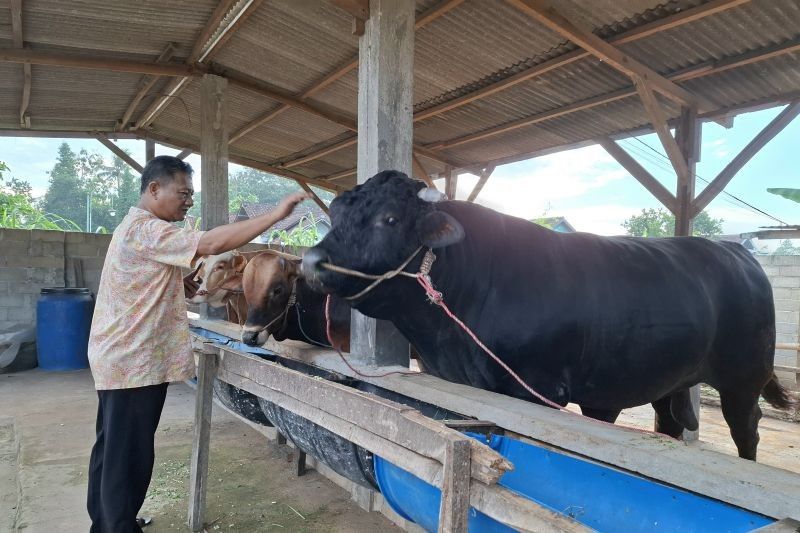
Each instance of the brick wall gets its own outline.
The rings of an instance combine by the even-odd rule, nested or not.
[[[800,256],[757,256],[758,261],[764,269],[771,282],[775,302],[777,343],[797,344],[800,338]],[[776,350],[775,365],[800,367],[800,353],[790,350]],[[789,373],[778,373],[784,382],[797,387],[796,378]]]
[[[0,329],[21,324],[30,324],[35,321],[36,302],[42,287],[86,286],[96,293],[99,283],[104,258],[112,235],[103,235],[53,231],[0,229]]]

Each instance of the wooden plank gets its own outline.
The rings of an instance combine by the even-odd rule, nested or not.
[[[470,455],[470,443],[468,438],[455,438],[448,440],[446,448],[445,459],[443,466],[443,479],[440,503],[438,533],[466,533],[470,503],[470,482],[471,478]]]
[[[318,179],[324,181],[332,181],[356,175],[357,171],[356,167],[351,169],[348,169],[324,176]]]
[[[415,113],[414,121],[424,120],[481,99],[511,87],[515,85],[592,55],[584,50],[575,50],[526,69],[508,78],[501,80],[457,98]],[[748,3],[751,0],[713,0],[704,4],[684,10],[674,15],[657,20],[610,38],[608,42],[614,44],[621,44],[635,41],[666,30]]]
[[[689,180],[689,169],[686,161],[677,143],[670,133],[666,117],[650,87],[647,81],[638,77],[634,77],[634,84],[641,99],[651,123],[659,138],[678,177],[679,182]]]
[[[677,211],[676,200],[675,196],[658,181],[631,156],[615,142],[607,137],[598,140],[598,143],[624,168],[673,214]]]
[[[583,30],[561,15],[548,0],[505,0],[549,29],[569,39],[579,46],[602,60],[610,66],[632,78],[641,78],[651,85],[654,89],[673,100],[688,106],[694,106],[703,111],[715,109],[717,105],[702,96],[694,95],[661,75],[591,32]]]
[[[295,157],[291,156],[285,161],[277,166],[286,168],[292,168],[320,158],[344,148],[352,146],[357,143],[357,136],[353,135],[345,139],[326,146],[303,156]]]
[[[444,381],[426,374],[368,378],[357,376],[342,362],[338,355],[328,350],[313,348],[298,342],[275,342],[271,340],[264,347],[286,357],[293,357],[322,368],[369,382],[395,392],[430,403],[463,415],[494,422],[500,427],[569,453],[594,460],[774,518],[790,517],[800,519],[800,476],[787,471],[707,450],[701,450],[659,435],[645,435],[638,431],[602,423],[577,415],[559,412],[542,406],[483,390]],[[352,357],[350,362],[357,370],[368,373],[370,368]],[[193,320],[192,324],[214,331],[217,326],[212,322],[200,322]],[[408,370],[398,366],[382,368],[382,372]]]
[[[193,66],[174,64],[160,64],[153,62],[106,58],[95,56],[88,56],[43,52],[26,49],[21,50],[4,48],[0,50],[0,62],[23,63],[100,70],[181,77],[195,77],[203,74],[205,68],[201,66]]]
[[[187,64],[195,63],[199,59],[202,52],[214,32],[218,30],[219,25],[222,23],[225,16],[231,9],[236,4],[237,0],[223,0],[218,2],[216,7],[211,16],[206,23],[198,36],[195,40],[187,60]]]
[[[18,112],[20,128],[25,129],[30,127],[30,118],[27,114],[27,110],[30,102],[31,84],[31,65],[27,63],[23,65],[23,86],[21,94],[19,112]],[[12,40],[14,48],[20,49],[24,48],[22,17],[22,0],[10,0]]]
[[[227,79],[209,74],[202,78],[200,109],[201,157],[201,176],[203,196],[201,218],[202,229],[207,230],[229,223],[228,174],[227,100]]]
[[[789,518],[785,518],[774,523],[754,530],[751,533],[800,533],[800,521]]]
[[[183,160],[188,156],[195,152],[193,152],[193,150],[188,149],[184,149],[177,154],[176,157],[182,160]]]
[[[220,368],[218,376],[225,381],[241,389],[273,402],[335,433],[401,467],[427,483],[439,488],[443,487],[443,466],[436,461],[414,452],[392,441],[371,433],[349,419],[344,419],[298,400],[259,383],[251,376],[242,376],[223,367]],[[485,514],[521,531],[539,532],[548,531],[582,532],[590,529],[569,518],[549,510],[502,487],[491,485],[472,479],[470,485],[470,505]],[[342,410],[341,415],[351,414]],[[256,360],[264,365],[264,360]]]
[[[335,6],[344,11],[351,16],[362,21],[366,21],[369,17],[370,13],[369,8],[369,0],[329,0],[330,3]]]
[[[308,185],[305,181],[301,180],[296,180],[296,182],[304,191],[310,195],[312,200],[322,209],[325,214],[329,215],[329,209],[327,205]]]
[[[457,189],[458,175],[454,172],[453,167],[447,166],[444,173],[445,185],[445,195],[451,200],[456,200]]]
[[[235,34],[245,22],[258,8],[262,4],[263,0],[246,0],[243,2],[234,2],[234,6],[241,4],[237,7],[237,11],[234,16],[229,16],[230,19],[224,28],[218,30],[213,40],[200,55],[197,60],[198,62],[207,63],[213,59],[214,57]]]
[[[789,104],[781,113],[759,132],[713,180],[705,188],[692,203],[692,213],[696,216],[717,196],[749,160],[754,156],[771,140],[795,119],[800,112],[800,99]]]
[[[433,181],[425,170],[416,154],[412,152],[412,162],[413,174],[420,180],[426,183],[427,186],[431,188],[436,188],[436,187]]]
[[[141,165],[128,154],[109,139],[105,134],[100,133],[95,135],[96,139],[135,170],[141,174],[143,170],[143,166]]]
[[[495,168],[494,166],[490,166],[480,172],[478,181],[473,189],[470,193],[467,199],[468,202],[474,202],[477,197],[480,193],[488,180],[492,174]]]
[[[134,112],[141,102],[152,90],[156,84],[161,78],[160,76],[152,76],[146,75],[140,81],[140,87],[124,112],[120,121],[120,129],[129,129],[131,118]],[[156,63],[167,63],[174,53],[175,47],[175,43],[168,43],[156,59]]]
[[[203,343],[202,349],[198,350],[199,362],[198,369],[193,444],[191,461],[188,521],[191,531],[196,532],[203,531],[207,484],[211,421],[213,401],[213,384],[218,366],[218,359],[217,352],[212,343]]]

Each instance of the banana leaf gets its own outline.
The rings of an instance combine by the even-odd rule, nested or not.
[[[767,192],[778,195],[795,202],[800,203],[800,189],[788,188],[768,188]]]

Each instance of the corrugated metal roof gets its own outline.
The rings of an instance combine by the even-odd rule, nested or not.
[[[448,141],[522,121],[631,88],[631,80],[591,55],[415,124],[415,143],[434,147],[440,159],[476,163],[513,159],[647,126],[648,119],[637,96],[630,96],[449,147]],[[566,54],[577,54],[575,45],[502,0],[466,0],[415,32],[414,109],[419,112],[480,90]],[[178,45],[172,62],[184,61],[217,5],[212,0],[140,1],[107,0],[29,0],[23,7],[24,40],[34,50],[152,61],[170,41]],[[212,57],[212,68],[245,74],[299,97],[358,56],[358,38],[352,35],[350,16],[325,1],[270,0],[262,2]],[[673,75],[685,69],[724,63],[734,57],[800,41],[800,3],[796,0],[752,0],[732,8],[614,46],[661,74]],[[30,113],[34,129],[112,130],[140,87],[140,75],[34,65]],[[800,50],[763,61],[679,82],[683,87],[727,108],[774,97],[779,99],[800,89]],[[275,165],[326,146],[353,133],[332,121],[292,107],[230,145],[231,154]],[[702,0],[562,0],[554,4],[560,13],[577,25],[613,41],[617,36],[703,6]],[[199,145],[200,81],[192,79],[165,107],[152,126],[152,131],[193,147]],[[276,100],[231,84],[228,99],[228,128],[232,133],[281,104]],[[310,96],[309,103],[334,109],[354,120],[357,110],[358,68]],[[0,128],[16,129],[22,84],[21,65],[0,64]],[[356,149],[351,145],[291,169],[312,179],[339,173],[355,167]],[[0,48],[12,47],[8,0],[0,0]],[[156,98],[164,96],[169,79],[163,77],[148,93],[132,115],[135,121]],[[444,163],[423,155],[418,156],[428,173],[442,172]],[[416,3],[417,17],[440,4],[439,0],[421,0]],[[677,116],[678,105],[659,96],[668,117]],[[352,176],[337,183],[352,183]]]

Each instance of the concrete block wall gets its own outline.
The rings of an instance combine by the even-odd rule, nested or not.
[[[800,256],[756,256],[770,280],[772,286],[776,312],[776,343],[797,344],[800,339]],[[800,367],[800,353],[790,350],[777,350],[775,356],[775,365]],[[794,376],[784,373],[778,375],[789,385],[797,386]]]
[[[0,329],[35,322],[36,303],[42,287],[54,287],[75,286],[81,270],[84,280],[83,284],[96,293],[99,284],[103,261],[112,235],[104,235],[38,230],[0,229]]]

